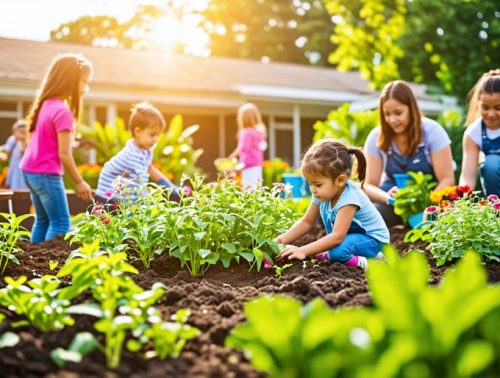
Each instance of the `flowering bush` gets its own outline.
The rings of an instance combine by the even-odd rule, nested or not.
[[[276,158],[272,160],[265,160],[263,163],[263,185],[268,187],[272,187],[273,183],[282,182],[282,176],[289,168],[289,164],[281,159],[280,158]]]
[[[485,260],[500,261],[500,246],[498,242],[500,226],[500,201],[497,195],[491,195],[486,199],[465,196],[446,207],[431,206],[426,209],[426,213],[434,218],[434,222],[425,222],[421,230],[411,230],[405,237],[405,241],[413,242],[419,239],[429,242],[428,249],[437,261],[436,265],[440,266],[446,262],[463,256],[467,250],[474,250],[480,253]]]
[[[465,185],[466,186],[450,186],[437,190],[431,191],[430,195],[430,199],[433,204],[435,204],[441,208],[445,208],[451,205],[453,201],[455,201],[465,196],[469,198],[472,194],[472,190],[469,186]]]

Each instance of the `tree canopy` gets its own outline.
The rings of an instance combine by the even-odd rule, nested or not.
[[[149,37],[156,22],[166,16],[179,21],[179,25],[189,20],[207,37],[207,55],[238,57],[258,60],[334,66],[342,70],[356,69],[378,89],[387,82],[398,78],[427,84],[433,91],[451,93],[464,103],[468,91],[484,71],[500,66],[500,3],[496,0],[244,0],[208,0],[205,7],[193,7],[191,2],[165,0],[163,7],[141,6],[132,18],[121,23],[109,16],[86,16],[61,25],[51,33],[51,39],[55,41],[133,48],[153,49],[159,47]],[[180,29],[173,50],[182,53],[192,53]]]

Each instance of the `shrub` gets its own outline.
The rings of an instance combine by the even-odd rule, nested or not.
[[[500,317],[500,286],[488,286],[485,273],[477,254],[469,253],[453,270],[447,271],[439,288],[428,286],[429,270],[424,254],[410,253],[399,260],[396,251],[386,251],[387,262],[371,262],[367,275],[374,303],[374,308],[341,309],[333,312],[318,298],[302,307],[297,300],[284,297],[261,297],[246,303],[243,308],[248,321],[235,327],[226,340],[226,346],[243,349],[257,369],[268,372],[273,377],[430,377],[496,377],[500,363],[500,336],[496,329]]]
[[[413,242],[420,239],[430,243],[427,248],[436,260],[436,265],[440,266],[446,262],[464,256],[466,251],[473,250],[479,253],[485,261],[500,261],[500,246],[498,241],[500,226],[500,202],[497,196],[489,196],[490,200],[473,197],[462,197],[449,206],[440,208],[434,207],[428,208],[427,212],[433,214],[435,221],[425,222],[421,230],[411,230],[405,237],[405,241]]]

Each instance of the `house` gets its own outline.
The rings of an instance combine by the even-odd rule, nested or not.
[[[213,162],[217,157],[226,156],[236,147],[236,109],[246,101],[255,102],[261,110],[269,130],[267,158],[281,157],[292,165],[298,166],[301,154],[311,142],[314,131],[312,127],[315,121],[325,119],[330,111],[345,102],[350,102],[353,109],[364,109],[376,107],[378,95],[357,72],[342,73],[330,68],[281,63],[266,64],[256,61],[217,57],[203,58],[168,53],[94,47],[59,43],[0,38],[0,140],[5,140],[9,134],[12,123],[17,119],[26,116],[37,89],[48,65],[57,54],[67,52],[82,53],[93,62],[95,72],[90,91],[85,95],[84,106],[81,122],[89,125],[95,122],[112,123],[117,116],[127,120],[131,104],[146,100],[156,105],[163,113],[167,121],[175,114],[182,114],[185,125],[200,124],[200,129],[194,136],[194,148],[204,148],[204,153],[197,164],[206,172],[213,175],[215,171]],[[450,107],[433,100],[425,94],[425,87],[413,85],[423,111],[433,114]]]

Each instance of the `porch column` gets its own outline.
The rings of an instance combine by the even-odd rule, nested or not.
[[[114,124],[117,116],[117,108],[115,104],[111,104],[106,107],[106,123],[109,124]]]
[[[275,118],[273,114],[272,114],[270,115],[269,116],[269,128],[268,132],[269,136],[269,144],[268,142],[269,148],[269,156],[270,160],[272,160],[276,158],[276,147]]]
[[[293,161],[295,169],[300,167],[301,147],[301,128],[300,117],[301,119],[300,112],[300,105],[295,104],[293,110]]]
[[[23,115],[23,103],[20,101],[18,101],[16,105],[17,119],[19,120],[24,118]]]
[[[218,122],[219,140],[218,142],[219,146],[219,157],[224,157],[226,156],[225,147],[226,138],[225,127],[225,116],[224,114],[220,114],[218,118]]]

